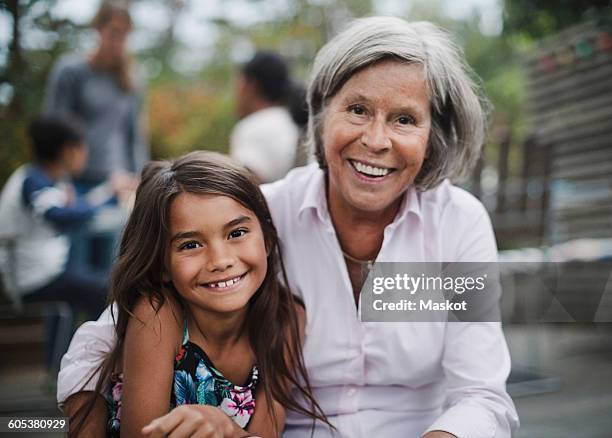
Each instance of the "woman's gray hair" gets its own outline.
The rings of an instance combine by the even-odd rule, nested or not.
[[[460,178],[469,172],[478,159],[484,138],[488,106],[488,102],[474,80],[475,76],[465,62],[463,52],[453,41],[446,31],[429,22],[409,22],[393,17],[371,17],[354,20],[346,29],[331,40],[319,51],[314,62],[307,98],[309,107],[308,144],[314,151],[321,168],[326,169],[322,139],[323,118],[327,104],[349,78],[358,71],[381,60],[396,59],[401,62],[422,64],[429,88],[432,122],[427,157],[414,183],[417,190],[423,191],[435,187],[446,178]]]

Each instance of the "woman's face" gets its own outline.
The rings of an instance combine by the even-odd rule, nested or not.
[[[322,138],[325,157],[328,167],[330,208],[367,213],[398,209],[402,193],[414,182],[426,156],[431,123],[429,95],[424,74],[420,65],[389,60],[374,64],[354,74],[331,100],[323,114]]]
[[[115,14],[97,30],[100,36],[99,45],[99,51],[107,58],[107,62],[111,64],[118,61],[125,55],[127,39],[131,30],[131,26],[128,20],[123,16]]]

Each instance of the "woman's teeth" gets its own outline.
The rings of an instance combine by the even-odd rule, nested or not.
[[[213,288],[224,288],[229,287],[237,283],[242,280],[243,276],[238,276],[236,277],[228,280],[215,283],[205,283],[206,287]]]
[[[379,177],[387,175],[391,170],[387,168],[375,167],[361,163],[357,161],[351,161],[351,163],[356,170],[361,173],[365,175],[370,176]]]

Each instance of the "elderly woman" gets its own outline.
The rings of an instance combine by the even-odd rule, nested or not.
[[[320,50],[315,61],[308,95],[310,114],[309,136],[319,163],[294,170],[285,179],[263,187],[278,231],[284,243],[284,259],[293,291],[302,297],[308,310],[304,354],[315,396],[337,430],[315,424],[315,437],[509,437],[519,424],[515,409],[504,387],[511,365],[500,323],[363,323],[358,318],[359,295],[367,267],[374,262],[405,261],[431,262],[496,261],[496,245],[490,222],[482,205],[475,198],[447,181],[467,171],[477,157],[483,140],[484,120],[482,101],[458,50],[446,33],[430,23],[408,23],[398,18],[376,17],[357,20]],[[84,326],[77,334],[65,359],[57,388],[60,403],[79,390],[113,340],[112,322],[104,314],[99,321]],[[284,436],[310,437],[312,421],[289,412]],[[67,408],[78,404],[78,394],[69,398]]]

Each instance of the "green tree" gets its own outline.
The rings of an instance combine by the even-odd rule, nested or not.
[[[587,19],[602,19],[602,14],[610,5],[610,0],[504,0],[504,35],[511,36],[518,34],[525,35],[533,39],[540,39]]]
[[[76,45],[81,29],[69,21],[54,19],[50,13],[51,7],[55,4],[55,0],[1,0],[0,5],[0,13],[11,21],[11,38],[6,56],[0,60],[0,87],[3,91],[3,99],[0,103],[0,130],[3,134],[0,143],[0,185],[4,182],[15,167],[28,160],[29,156],[25,132],[28,121],[40,110],[46,77],[56,57],[64,51]],[[24,46],[24,30],[33,28],[39,33],[37,45]]]

